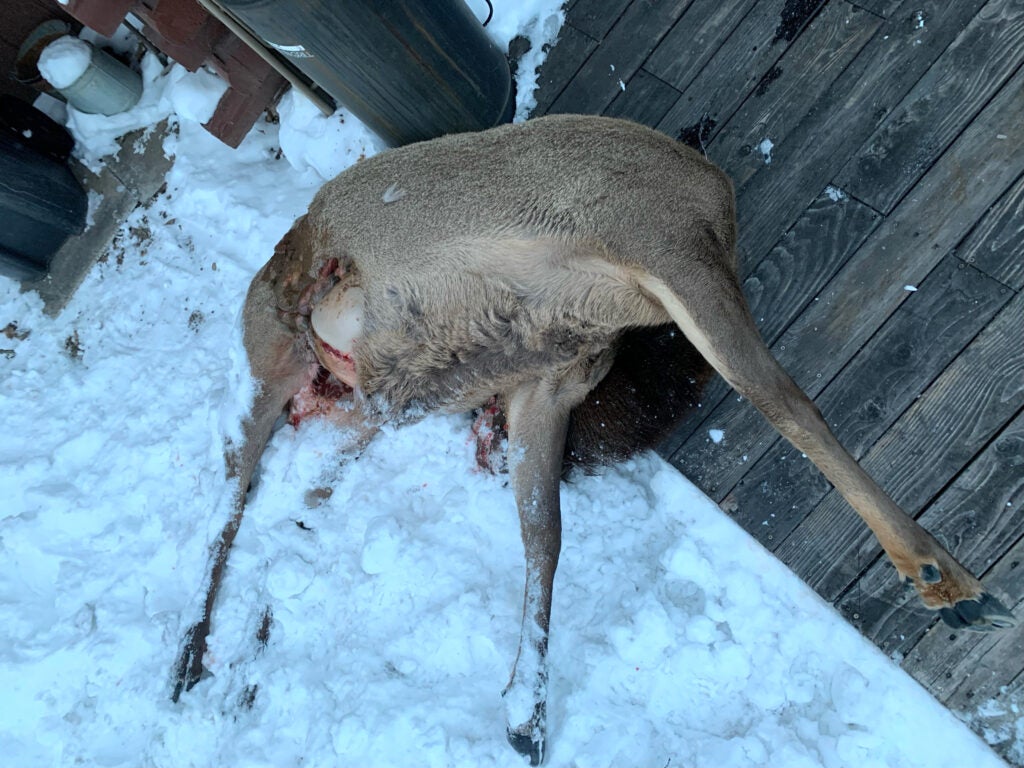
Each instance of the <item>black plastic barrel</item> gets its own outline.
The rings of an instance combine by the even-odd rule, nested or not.
[[[81,186],[64,162],[67,139],[60,135],[61,128],[30,107],[23,110],[11,110],[12,103],[4,101],[4,113],[0,120],[0,251],[0,273],[21,280],[36,278],[45,274],[53,255],[70,235],[81,233],[86,227],[87,197]]]
[[[290,59],[295,66],[392,146],[433,138],[443,134],[480,130],[511,120],[514,112],[514,94],[506,55],[492,41],[463,0],[219,0],[221,4],[272,47]]]

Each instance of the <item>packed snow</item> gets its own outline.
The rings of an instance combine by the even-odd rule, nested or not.
[[[164,193],[129,216],[117,239],[65,309],[51,318],[37,296],[0,277],[0,399],[6,432],[0,450],[0,639],[0,765],[198,766],[231,765],[431,766],[520,764],[505,742],[502,696],[517,641],[523,572],[517,515],[506,477],[476,470],[468,416],[430,417],[410,427],[385,430],[357,460],[339,460],[336,436],[315,421],[280,429],[269,447],[231,557],[206,660],[211,676],[172,705],[170,672],[184,631],[197,617],[208,546],[228,515],[222,440],[235,432],[251,393],[237,321],[248,282],[324,180],[380,146],[350,114],[322,115],[296,95],[285,98],[276,124],[260,120],[237,151],[222,145],[200,127],[223,88],[212,74],[165,68],[151,55],[144,63],[145,96],[131,113],[108,118],[70,113],[80,158],[100,164],[117,132],[170,120],[164,151],[175,158]],[[647,454],[563,486],[564,545],[553,605],[548,764],[588,766],[1002,766],[986,746],[666,463]],[[526,30],[538,59],[562,20],[555,0],[514,10],[496,3],[501,40]],[[520,110],[529,108],[533,64],[520,70]],[[267,614],[271,617],[265,648],[255,637]]]
[[[834,202],[845,200],[848,196],[844,190],[833,185],[827,185],[824,191],[827,196]]]

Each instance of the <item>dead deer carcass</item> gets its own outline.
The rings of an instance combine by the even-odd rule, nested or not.
[[[635,424],[636,415],[662,402],[677,417],[695,397],[712,366],[820,469],[870,527],[902,577],[911,581],[926,604],[953,625],[984,629],[1010,626],[1014,618],[953,557],[880,489],[833,437],[817,409],[772,357],[758,334],[737,280],[733,191],[726,176],[696,152],[654,131],[622,120],[558,115],[469,135],[456,135],[396,149],[359,163],[325,185],[250,286],[244,310],[244,340],[258,392],[240,444],[229,447],[229,469],[238,483],[235,514],[214,545],[202,617],[188,632],[176,672],[175,699],[199,679],[206,637],[227,553],[240,522],[246,489],[276,420],[290,402],[296,410],[313,383],[354,402],[344,413],[364,440],[385,421],[415,418],[428,412],[471,410],[496,396],[508,424],[511,482],[518,505],[527,564],[520,647],[506,692],[509,741],[536,764],[544,753],[548,631],[552,583],[560,551],[559,481],[564,459],[591,462],[618,458],[665,435],[673,420]],[[587,438],[596,393],[606,403],[620,397],[620,409],[601,410],[618,442],[601,446]],[[675,381],[653,396],[637,371],[652,363],[675,374]]]

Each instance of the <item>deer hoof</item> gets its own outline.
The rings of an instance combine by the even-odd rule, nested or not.
[[[939,609],[940,616],[947,625],[959,629],[963,628],[978,631],[990,631],[1009,628],[1017,626],[1017,620],[1009,610],[996,598],[987,592],[981,594],[978,598],[962,600],[950,607]]]
[[[544,760],[544,736],[533,733],[521,733],[518,728],[513,730],[510,726],[508,732],[509,743],[512,744],[512,749],[524,757],[529,758],[529,765],[540,765],[542,760]]]
[[[172,702],[177,703],[182,692],[187,692],[202,679],[209,674],[202,665],[202,659],[206,649],[206,640],[209,630],[209,622],[201,621],[190,627],[185,636],[181,653],[175,665],[173,673],[174,687],[171,697]]]
[[[520,754],[530,759],[530,766],[539,766],[544,759],[546,720],[546,709],[545,704],[542,700],[535,705],[532,717],[524,723],[517,726],[507,726],[507,738],[510,745]]]

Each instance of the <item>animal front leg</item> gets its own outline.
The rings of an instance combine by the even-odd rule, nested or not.
[[[508,415],[510,471],[518,509],[525,554],[526,576],[521,634],[518,651],[509,682],[503,694],[506,706],[508,740],[515,750],[528,757],[533,766],[544,760],[548,669],[547,652],[553,580],[559,557],[561,534],[559,481],[569,411],[559,403],[557,395],[548,381],[520,389],[509,401]]]

